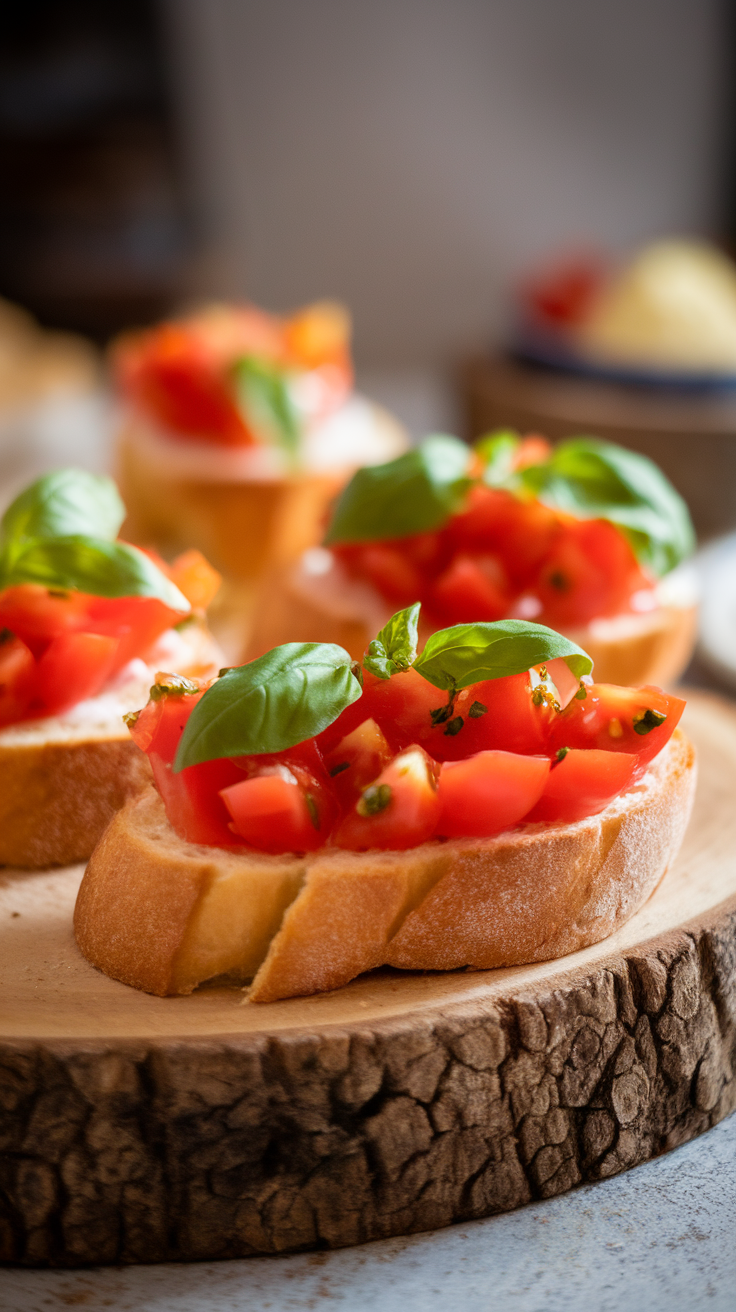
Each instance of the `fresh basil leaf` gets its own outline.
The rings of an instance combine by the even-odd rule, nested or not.
[[[484,464],[482,479],[484,483],[492,487],[505,487],[514,479],[513,461],[521,442],[519,435],[511,430],[496,430],[482,437],[474,443],[474,449]]]
[[[628,537],[639,561],[657,576],[662,576],[691,554],[695,547],[695,535],[686,503],[654,462],[639,453],[593,438],[580,437],[561,443],[546,462],[520,471],[521,484],[547,504],[580,517],[603,518],[617,525]]]
[[[27,583],[35,583],[50,587],[73,589],[103,597],[140,596],[155,597],[176,611],[188,612],[192,607],[180,591],[143,552],[128,544],[83,536],[70,536],[27,543],[14,554],[0,562],[0,584],[2,588]]]
[[[521,673],[536,665],[562,657],[577,679],[591,672],[593,661],[582,649],[565,637],[544,626],[516,619],[463,624],[439,631],[430,636],[414,667],[428,682],[443,690],[458,690],[478,682]]]
[[[469,448],[457,438],[441,435],[434,435],[427,438],[415,449],[386,464],[361,468],[355,474],[338,499],[326,537],[326,543],[367,541],[384,538],[399,538],[436,529],[460,506],[472,481],[468,476]]]
[[[394,614],[377,636],[370,644],[363,662],[365,669],[382,679],[389,679],[392,675],[409,669],[416,659],[418,635],[418,622],[421,605],[418,601],[412,606]]]
[[[192,712],[179,743],[174,765],[175,772],[205,761],[227,757],[281,752],[314,736],[334,722],[342,711],[362,695],[361,683],[352,671],[352,659],[344,649],[333,644],[289,643],[278,647],[246,665],[229,669],[209,688]]]
[[[235,364],[235,376],[240,405],[247,421],[256,431],[282,447],[293,460],[297,456],[301,435],[301,426],[296,408],[290,395],[287,378],[282,367],[275,363],[258,356],[245,356]]]
[[[45,475],[34,482],[19,495],[5,512],[1,524],[3,547],[12,554],[26,541],[81,535],[109,540],[115,539],[125,517],[125,508],[114,483],[110,478],[75,469],[63,469]]]

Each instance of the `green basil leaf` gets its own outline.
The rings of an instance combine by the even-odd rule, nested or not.
[[[421,605],[418,601],[412,606],[396,613],[392,617],[369,646],[363,662],[365,669],[382,679],[389,679],[392,675],[409,669],[416,659],[418,635],[418,622]]]
[[[293,460],[297,455],[301,436],[301,426],[298,413],[291,397],[286,376],[282,367],[273,362],[257,356],[245,356],[236,363],[234,372],[240,405],[247,421],[259,434],[263,434],[274,443],[282,446]]]
[[[399,538],[436,529],[460,506],[472,481],[468,478],[469,448],[457,438],[441,435],[434,435],[425,439],[419,447],[388,463],[359,469],[340,495],[325,539],[327,543],[364,541],[385,538]]]
[[[522,485],[549,505],[580,517],[603,518],[617,525],[628,537],[639,561],[657,576],[664,575],[695,550],[695,535],[686,503],[653,461],[636,452],[592,438],[580,437],[561,443],[546,462],[520,471],[519,478]]]
[[[179,743],[174,765],[175,772],[205,761],[227,757],[281,752],[316,735],[335,721],[341,712],[362,695],[361,683],[352,671],[352,659],[344,649],[333,644],[289,643],[276,648],[246,665],[229,669],[209,688],[192,712]]]
[[[428,682],[443,690],[460,689],[481,681],[521,673],[536,665],[562,657],[576,678],[591,672],[593,661],[582,649],[563,636],[544,626],[516,619],[463,624],[439,631],[430,636],[414,667]]]
[[[32,540],[81,535],[109,540],[115,539],[125,517],[125,508],[112,479],[75,469],[62,469],[43,476],[26,488],[12,503],[2,518],[1,529],[4,548],[12,553],[23,543]]]
[[[511,430],[496,430],[484,436],[474,443],[474,449],[484,463],[483,482],[492,487],[505,487],[511,483],[514,477],[513,460],[521,441],[519,435]]]
[[[190,604],[179,590],[143,552],[128,544],[83,536],[70,536],[27,543],[14,554],[5,558],[0,566],[0,584],[3,588],[26,583],[37,583],[49,587],[73,589],[103,597],[144,596],[157,598],[173,609],[183,612],[191,611]]]

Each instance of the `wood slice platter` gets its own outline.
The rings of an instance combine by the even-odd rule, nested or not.
[[[81,868],[29,874],[6,871],[0,881],[0,1256],[5,1261],[42,1265],[212,1259],[344,1245],[427,1229],[513,1208],[619,1172],[704,1132],[736,1106],[736,708],[714,697],[692,694],[685,723],[700,753],[700,781],[695,811],[681,855],[644,908],[611,939],[558,962],[480,973],[417,974],[377,971],[330,995],[258,1006],[235,987],[207,987],[186,998],[154,998],[109,980],[80,958],[70,922]]]

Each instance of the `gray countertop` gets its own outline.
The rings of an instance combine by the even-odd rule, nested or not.
[[[72,1272],[7,1270],[0,1272],[0,1306],[4,1312],[47,1312],[71,1306],[114,1312],[237,1312],[252,1308],[291,1312],[341,1305],[353,1312],[424,1312],[433,1308],[474,1312],[639,1312],[734,1311],[736,1307],[736,1115],[701,1138],[628,1173],[506,1215],[430,1233],[327,1253],[191,1265],[96,1269]]]

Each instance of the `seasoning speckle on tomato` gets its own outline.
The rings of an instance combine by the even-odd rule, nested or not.
[[[634,716],[633,725],[635,732],[642,736],[649,734],[653,729],[657,728],[663,723],[666,718],[665,714],[652,708],[647,708],[644,712]]]
[[[295,711],[290,646],[268,654],[274,678],[263,701],[263,660],[239,668],[228,682],[239,711],[229,722],[250,733],[242,708],[255,692],[263,716],[258,738],[238,755],[234,739],[221,757],[217,735],[228,718],[220,682],[216,697],[162,676],[156,694],[131,725],[131,735],[148,756],[173,829],[189,841],[218,846],[244,846],[272,853],[313,851],[324,846],[354,850],[406,850],[426,842],[457,837],[489,837],[520,824],[570,822],[598,813],[645,774],[649,761],[668,744],[685,702],[659,690],[579,683],[592,662],[574,643],[537,624],[505,622],[437,634],[422,655],[394,650],[385,629],[376,643],[384,653],[376,675],[369,650],[359,689],[348,683],[325,729],[319,699],[351,676],[348,652],[314,643],[304,677]],[[278,706],[289,724],[296,713],[319,731],[275,752],[266,741],[282,742]],[[538,664],[518,673],[501,673],[517,665],[522,653],[537,653]],[[209,751],[187,765],[187,752],[211,734]],[[386,661],[397,656],[410,666],[387,674]],[[470,681],[477,671],[499,670],[495,677]],[[448,692],[448,702],[437,708],[438,687]],[[401,613],[390,621],[400,635]]]

